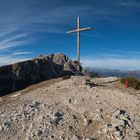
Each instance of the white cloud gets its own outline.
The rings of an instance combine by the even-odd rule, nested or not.
[[[127,7],[138,8],[140,7],[140,3],[135,1],[130,1],[132,2],[128,1],[130,2],[119,2],[118,5]]]
[[[21,39],[22,38],[26,37],[30,34],[29,33],[25,33],[23,34],[19,34],[14,36],[14,35],[11,37],[9,37],[1,41],[0,40],[0,44],[8,43],[9,42]]]
[[[0,56],[0,66],[5,65],[12,64],[18,62],[25,61],[30,59],[32,58],[20,57],[6,56]]]
[[[14,48],[18,46],[21,46],[27,44],[27,42],[25,41],[14,41],[12,42],[4,43],[0,43],[0,50],[3,50],[4,51],[8,49]]]
[[[25,55],[33,53],[31,52],[26,52],[20,51],[18,52],[12,53],[12,55]]]
[[[81,60],[83,66],[85,67],[100,68],[107,68],[122,69],[140,69],[140,60],[138,59],[118,59],[120,58],[116,59],[118,58],[114,59],[116,58],[108,59],[110,58],[102,59],[93,59],[95,58],[91,59],[91,58],[89,59],[85,59]]]
[[[14,27],[8,27],[10,26],[6,27],[3,27],[3,25],[0,29],[0,38],[12,33],[16,31],[18,29]]]
[[[27,37],[29,34],[30,33],[25,33],[23,34],[11,35],[8,37],[3,38],[5,39],[0,39],[0,50],[4,51],[8,49],[15,48],[15,47],[25,45],[29,43]]]

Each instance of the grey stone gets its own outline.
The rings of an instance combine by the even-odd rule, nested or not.
[[[80,140],[78,136],[74,135],[73,136],[71,139],[72,140]]]

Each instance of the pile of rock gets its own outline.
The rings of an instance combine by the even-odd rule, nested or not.
[[[140,134],[138,128],[135,128],[137,127],[133,125],[135,119],[133,119],[133,117],[128,114],[125,110],[118,110],[120,109],[117,110],[113,113],[111,118],[110,123],[106,124],[100,129],[100,133],[105,134],[105,137],[108,139],[112,139],[121,140],[125,138],[126,139],[133,139],[135,137],[136,139],[140,139]]]
[[[16,108],[12,107],[11,110],[7,108],[7,110],[5,110],[1,113],[0,120],[0,137],[7,137],[8,140],[10,138],[11,130],[13,134],[15,130],[16,131],[19,130],[18,134],[24,133],[26,138],[24,139],[44,139],[51,135],[47,135],[53,130],[51,129],[56,129],[58,125],[60,125],[63,120],[64,114],[65,113],[59,110],[58,110],[51,112],[46,112],[45,114],[45,109],[47,108],[45,104],[40,103],[36,101],[26,101],[24,104],[19,107]],[[7,136],[5,135],[7,132]]]

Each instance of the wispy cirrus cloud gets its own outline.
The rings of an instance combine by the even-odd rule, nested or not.
[[[3,39],[0,38],[0,50],[3,51],[7,50],[8,49],[14,48],[18,46],[24,45],[28,43],[29,43],[27,39],[26,38],[29,34],[30,33],[26,33],[22,34],[12,35],[8,37],[6,37]]]
[[[30,33],[16,33],[17,30],[12,29],[8,31],[4,30],[6,31],[1,31],[0,40],[0,66],[3,65],[5,65],[17,62],[24,61],[30,59],[30,57],[26,55],[31,54],[31,52],[27,52],[23,50],[19,51],[15,51],[19,48],[18,47],[26,45],[32,42],[28,39],[28,35],[29,37]],[[14,52],[11,52],[11,50],[14,50]],[[7,55],[4,55],[5,54]]]
[[[139,69],[140,67],[140,60],[138,59],[121,59],[117,58],[119,59],[115,58],[117,59],[111,58],[113,59],[109,58],[105,59],[101,58],[103,59],[97,59],[92,58],[88,59],[85,59],[81,60],[82,64],[84,67],[99,68],[109,68],[113,69],[111,68],[116,69]]]
[[[29,33],[26,33],[22,34],[12,35],[12,36],[5,39],[0,42],[1,44],[10,42],[14,41],[25,38],[26,37],[30,34]]]
[[[83,57],[81,61],[83,66],[85,67],[98,68],[105,68],[122,69],[140,69],[140,60],[139,58],[140,52],[134,51],[131,52],[127,51],[117,51],[116,49],[116,53],[114,52],[103,53],[99,53],[98,57]]]
[[[140,2],[133,0],[135,1],[121,1],[117,3],[118,5],[130,8],[140,8]]]
[[[133,59],[138,59],[140,54],[140,52],[130,51],[125,51],[119,50],[121,51],[116,52],[118,51],[114,52],[114,51],[110,53],[106,53],[104,52],[105,53],[100,53],[98,54],[98,58],[101,58],[110,59],[108,58],[113,59],[128,59],[128,58],[130,59],[135,58]]]
[[[25,55],[32,54],[32,52],[18,51],[20,52],[15,52],[11,54],[13,55]]]
[[[18,46],[26,45],[28,43],[24,41],[13,41],[15,42],[2,43],[0,43],[0,50],[4,51],[9,50],[12,48],[14,48]]]
[[[30,57],[22,57],[24,56],[20,57],[22,56],[19,57],[15,56],[17,57],[13,56],[15,57],[11,56],[0,56],[0,66],[5,65],[12,64],[18,62],[25,61],[31,59]]]

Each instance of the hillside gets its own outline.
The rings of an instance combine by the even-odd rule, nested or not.
[[[9,95],[1,97],[0,104],[0,139],[5,140],[71,140],[140,140],[140,114],[139,110],[140,106],[140,91],[136,91],[132,89],[126,89],[118,82],[118,78],[109,77],[107,78],[90,78],[86,76],[74,76],[71,78],[66,80],[60,79],[49,80],[29,87],[25,89]]]

